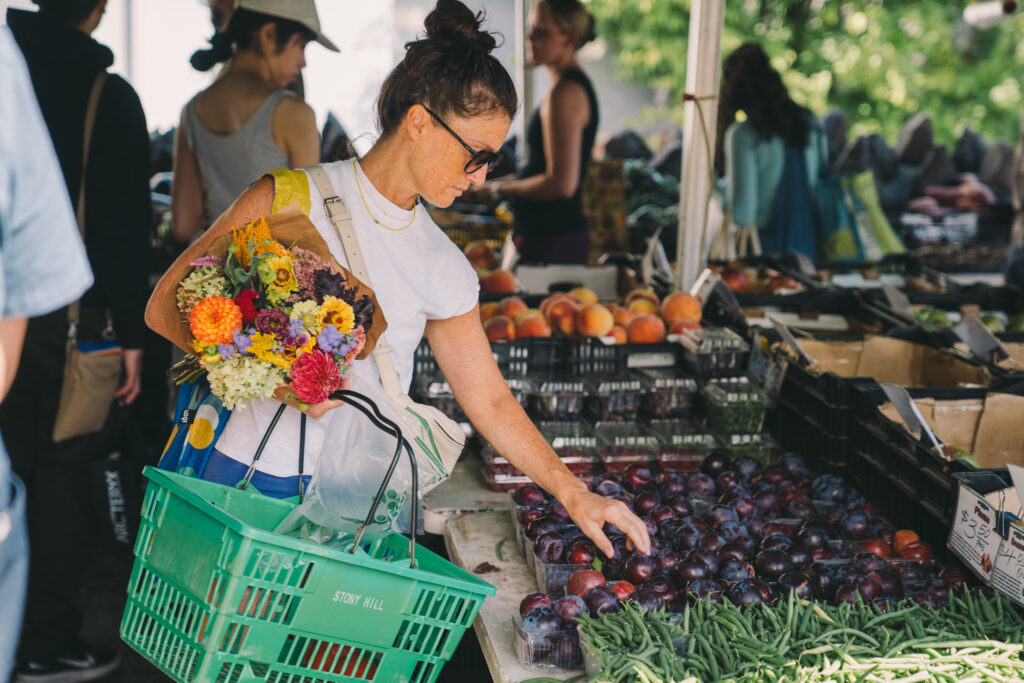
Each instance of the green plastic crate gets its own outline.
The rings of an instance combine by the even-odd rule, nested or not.
[[[431,683],[435,680],[487,596],[496,588],[417,545],[417,569],[409,568],[408,538],[394,533],[378,536],[354,555],[270,532],[295,506],[291,503],[149,467],[144,474],[149,478],[121,630],[123,640],[175,680],[184,683],[332,683],[346,681]]]

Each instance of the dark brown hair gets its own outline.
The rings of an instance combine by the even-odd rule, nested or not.
[[[497,44],[494,35],[480,29],[483,18],[483,12],[476,15],[458,0],[439,0],[425,21],[426,36],[406,44],[406,56],[390,73],[382,86],[377,103],[377,114],[382,136],[387,137],[399,127],[409,108],[416,103],[425,105],[442,117],[449,114],[466,118],[490,112],[502,112],[512,118],[518,106],[518,100],[511,77],[497,59],[490,54]]]
[[[273,23],[277,28],[276,45],[279,51],[286,46],[293,35],[298,34],[308,41],[315,39],[315,34],[302,24],[291,20],[242,8],[238,8],[232,15],[228,27],[222,32],[216,32],[210,40],[211,48],[196,51],[190,58],[190,63],[196,70],[207,71],[217,64],[227,60],[234,54],[234,48],[247,49],[253,44],[260,29],[268,23]]]
[[[779,74],[772,66],[767,55],[758,43],[745,43],[728,56],[724,62],[718,114],[718,124],[716,152],[716,166],[724,173],[724,138],[726,130],[735,120],[738,111],[743,110],[747,116],[747,120],[761,139],[767,141],[776,136],[780,137],[786,146],[801,148],[807,146],[810,136],[813,117],[810,111],[794,102],[790,97]]]
[[[542,0],[537,4],[547,6],[554,22],[560,30],[567,34],[575,32],[577,36],[577,41],[575,46],[577,50],[596,38],[595,23],[594,17],[582,4],[579,0]]]

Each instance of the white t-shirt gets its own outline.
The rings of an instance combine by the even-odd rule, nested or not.
[[[422,204],[415,209],[415,220],[405,230],[393,231],[377,225],[370,216],[356,186],[354,162],[350,160],[322,165],[332,183],[351,215],[356,236],[363,253],[374,293],[387,321],[386,335],[403,387],[408,391],[412,378],[414,352],[423,335],[426,321],[451,318],[471,311],[478,300],[479,284],[477,274],[457,246],[437,227]],[[225,455],[248,465],[281,402],[265,398],[234,411],[216,446]],[[298,473],[299,411],[288,406],[281,417],[255,469],[274,476],[293,476]],[[321,420],[307,419],[304,473],[313,473],[327,430],[335,419],[365,419],[361,413],[341,408],[330,411]],[[384,225],[397,228],[407,224],[414,214],[395,205],[378,192],[359,167],[359,186],[373,213]],[[349,267],[337,232],[327,216],[318,189],[310,177],[311,208],[310,217],[340,265]],[[371,356],[354,362],[352,371],[375,383],[380,382],[376,363]]]

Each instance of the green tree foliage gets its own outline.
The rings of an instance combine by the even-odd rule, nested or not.
[[[1020,79],[1024,70],[1024,21],[1016,17],[981,32],[960,23],[964,0],[880,0],[840,2],[833,0],[727,0],[723,57],[745,41],[758,41],[768,52],[795,99],[820,115],[835,106],[845,112],[851,124],[850,136],[877,132],[893,143],[902,124],[915,113],[924,112],[932,118],[937,142],[951,145],[967,125],[987,137],[1017,141],[1024,98]],[[588,0],[600,32],[621,65],[625,77],[668,92],[670,102],[679,102],[685,86],[690,0]]]

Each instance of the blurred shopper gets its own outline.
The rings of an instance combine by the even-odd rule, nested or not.
[[[139,99],[129,84],[114,74],[98,79],[113,62],[111,51],[91,38],[105,11],[107,0],[36,0],[39,13],[9,9],[7,22],[29,68],[32,85],[63,172],[64,187],[58,192],[27,183],[19,193],[46,201],[47,221],[60,219],[54,207],[83,194],[85,246],[96,284],[81,297],[78,340],[100,340],[102,331],[112,326],[123,351],[122,381],[113,398],[122,405],[133,403],[140,390],[147,279],[148,230],[151,218],[148,184],[149,150],[145,118]],[[78,640],[82,617],[75,604],[82,577],[90,562],[94,533],[88,463],[97,455],[98,435],[88,434],[54,443],[53,434],[62,384],[69,325],[67,306],[28,321],[19,367],[9,394],[0,409],[0,426],[15,472],[24,480],[28,493],[29,542],[31,549],[28,592],[15,681],[90,680],[117,667],[116,654],[88,646]],[[17,250],[17,242],[2,241],[6,279],[21,272],[20,265],[35,254],[45,255],[47,266],[61,272],[71,237],[37,237],[31,249]],[[67,303],[79,289],[68,286],[59,296],[45,296],[57,279],[22,276],[42,302]],[[83,160],[86,108],[95,84],[101,82],[87,161]],[[13,103],[20,107],[28,105],[24,98]],[[9,271],[10,259],[20,267]]]
[[[792,100],[764,51],[757,43],[746,43],[735,50],[724,62],[718,117],[718,156],[720,169],[723,163],[727,180],[726,204],[735,227],[757,233],[763,253],[801,252],[813,259],[817,257],[818,242],[813,205],[814,188],[827,161],[827,140],[820,125],[812,113]],[[746,114],[745,121],[736,121],[739,110]]]
[[[231,60],[213,84],[190,100],[183,110],[175,143],[172,215],[175,237],[183,243],[193,239],[221,214],[246,187],[265,172],[278,168],[304,167],[318,163],[320,141],[313,110],[286,86],[296,80],[305,64],[305,45],[313,39],[335,52],[338,48],[321,34],[314,0],[239,0],[225,30],[214,33],[210,49],[197,52],[192,58],[193,67],[205,71],[222,62]]]
[[[530,64],[546,67],[551,77],[552,85],[547,98],[532,115],[526,133],[526,160],[515,180],[498,179],[485,184],[470,196],[475,199],[497,201],[505,197],[513,200],[516,244],[523,260],[548,263],[587,263],[590,249],[590,233],[582,207],[582,185],[592,153],[598,125],[598,100],[591,82],[578,63],[577,50],[595,38],[594,19],[578,0],[540,0],[532,10],[527,45]]]
[[[210,10],[210,17],[215,33],[223,33],[227,28],[235,9],[235,0],[207,0],[206,3]],[[300,97],[305,98],[303,78],[301,72],[287,87],[294,92]],[[224,64],[226,67],[230,60]],[[207,69],[198,69],[204,71]]]
[[[63,183],[61,171],[34,95],[25,62],[8,28],[0,28],[0,120],[6,124],[0,127],[0,403],[4,400],[17,372],[28,318],[46,314],[75,300],[92,284],[92,277]],[[6,449],[0,439],[0,596],[0,680],[5,680],[11,669],[20,631],[28,571],[28,550],[25,514],[26,492],[19,478],[11,473]]]

